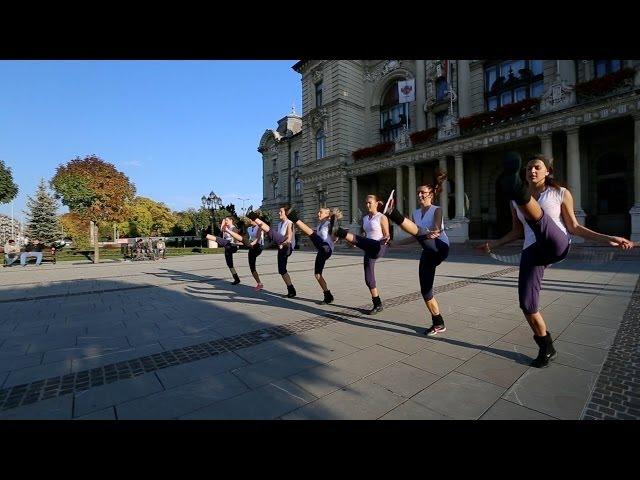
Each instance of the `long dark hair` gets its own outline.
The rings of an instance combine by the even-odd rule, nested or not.
[[[554,178],[553,159],[552,157],[548,157],[540,153],[538,153],[530,156],[527,161],[527,164],[535,160],[541,160],[549,172],[549,175],[545,177],[545,185],[557,189],[564,188],[568,189],[567,186],[559,182]],[[522,172],[526,169],[526,164]]]

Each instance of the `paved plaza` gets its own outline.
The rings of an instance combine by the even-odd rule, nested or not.
[[[546,370],[528,367],[538,351],[517,304],[517,268],[480,255],[460,245],[437,270],[436,293],[448,331],[434,339],[423,334],[431,322],[420,294],[417,275],[419,252],[413,249],[393,250],[377,263],[376,272],[385,311],[372,318],[362,311],[372,303],[363,279],[361,251],[339,250],[328,260],[325,275],[335,299],[334,305],[321,305],[322,293],[313,276],[314,251],[295,251],[288,266],[299,296],[294,299],[285,298],[286,289],[277,271],[275,250],[266,250],[257,260],[265,290],[256,293],[244,250],[234,257],[243,284],[232,286],[223,255],[180,257],[157,262],[85,264],[66,262],[50,265],[5,268],[0,270],[0,419],[286,419],[363,419],[426,420],[449,419],[547,419],[640,418],[638,362],[640,294],[639,287],[640,261],[635,255],[589,255],[576,248],[566,261],[547,269],[541,297],[542,310],[558,351],[558,357]]]

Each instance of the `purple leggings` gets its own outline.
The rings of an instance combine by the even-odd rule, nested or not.
[[[375,240],[359,236],[360,235],[355,235],[355,245],[360,248],[365,252],[364,261],[364,268],[365,282],[368,288],[372,289],[376,288],[375,271],[375,263],[377,259],[383,257],[386,253],[388,247],[379,240]]]
[[[233,254],[238,251],[238,246],[234,245],[230,240],[220,237],[216,237],[216,241],[218,245],[223,247],[225,251],[224,253],[227,266],[231,269],[234,268],[233,259]]]
[[[248,254],[248,258],[250,269],[252,273],[256,272],[256,260],[258,256],[262,253],[263,249],[261,245],[257,244],[255,246],[251,247],[250,248]]]
[[[426,235],[415,236],[423,249],[419,266],[419,277],[422,296],[426,300],[431,300],[433,297],[433,286],[435,275],[436,267],[449,256],[449,245],[439,239],[426,239]]]
[[[322,275],[326,260],[331,257],[332,251],[328,243],[322,240],[317,234],[318,233],[313,232],[309,237],[312,242],[318,251],[316,256],[314,268],[314,275]]]
[[[520,307],[525,314],[533,314],[539,311],[539,297],[544,271],[548,265],[561,261],[567,256],[570,244],[568,235],[561,231],[554,221],[549,218],[544,212],[541,219],[537,221],[527,221],[536,238],[536,242],[522,251],[518,283],[518,290]]]

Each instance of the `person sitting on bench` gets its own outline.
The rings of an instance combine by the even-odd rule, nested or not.
[[[22,252],[20,256],[20,261],[22,266],[26,266],[26,262],[28,257],[36,257],[36,266],[40,265],[42,261],[43,257],[43,252],[42,254],[43,246],[38,239],[34,239],[28,243],[25,249],[25,252]]]
[[[5,267],[7,266],[11,266],[14,262],[18,260],[20,256],[20,248],[16,244],[14,239],[9,239],[5,245],[4,248]]]

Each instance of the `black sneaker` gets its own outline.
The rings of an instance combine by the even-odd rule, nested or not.
[[[293,209],[291,209],[287,215],[287,218],[293,222],[294,223],[296,223],[299,219],[298,213]]]
[[[534,339],[539,347],[539,352],[537,358],[531,362],[531,366],[538,368],[545,368],[549,366],[549,362],[557,357],[557,353],[552,343],[551,335],[547,332],[547,335],[544,337],[539,337],[534,334]]]
[[[296,297],[297,293],[294,287],[292,285],[289,287],[287,287],[288,291],[287,297],[290,298]]]
[[[323,303],[328,304],[332,303],[334,300],[334,298],[332,294],[328,291],[326,292],[324,292],[324,298]]]
[[[520,155],[516,152],[507,152],[503,158],[503,171],[499,177],[498,184],[500,189],[508,199],[515,200],[517,204],[522,205],[528,202],[530,196],[527,183],[523,181],[520,175],[520,171],[522,166],[522,161]]]
[[[246,213],[247,218],[248,218],[254,221],[258,218],[259,215],[255,212],[253,211]]]
[[[378,313],[383,311],[384,309],[382,305],[374,305],[371,310],[367,311],[367,314],[370,315],[375,315]]]

